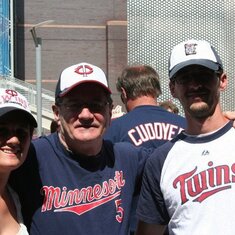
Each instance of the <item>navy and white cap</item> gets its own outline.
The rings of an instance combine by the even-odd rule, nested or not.
[[[174,77],[177,72],[186,67],[192,65],[200,65],[215,71],[218,71],[219,69],[223,70],[223,67],[222,62],[218,54],[214,48],[214,47],[210,45],[207,41],[190,39],[192,40],[185,41],[175,46],[172,50],[169,60],[169,77],[170,79]]]
[[[111,90],[109,89],[107,79],[105,74],[102,69],[94,65],[85,62],[81,62],[83,63],[76,64],[69,67],[63,70],[61,74],[56,87],[55,96],[56,98],[65,96],[66,94],[79,85],[85,83],[95,83],[99,85],[104,88],[104,90],[111,94]]]
[[[8,89],[0,88],[0,117],[1,117],[6,114],[13,111],[18,111],[24,113],[26,118],[28,119],[30,123],[33,127],[37,127],[37,122],[30,110],[28,101],[27,100],[23,95],[16,91],[11,89]],[[16,115],[16,119],[17,121],[17,117]]]

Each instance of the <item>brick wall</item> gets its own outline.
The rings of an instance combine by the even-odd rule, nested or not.
[[[15,5],[16,36],[15,77],[35,84],[35,46],[29,29],[38,23],[48,20],[55,20],[52,24],[41,27],[36,30],[38,37],[42,38],[42,88],[48,89],[54,91],[56,82],[60,73],[64,68],[73,64],[85,61],[96,65],[100,67],[104,70],[108,77],[110,86],[113,92],[114,104],[120,103],[119,97],[116,91],[115,84],[115,80],[127,63],[127,39],[126,6],[126,1],[122,0],[90,0],[82,1],[68,0],[64,1],[60,0],[36,0],[32,1],[28,0],[16,1]]]

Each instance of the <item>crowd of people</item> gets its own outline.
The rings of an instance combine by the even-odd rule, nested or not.
[[[140,235],[179,234],[234,234],[233,209],[235,208],[233,183],[234,167],[233,158],[234,148],[232,143],[235,133],[233,126],[234,113],[223,114],[220,103],[220,93],[226,89],[228,79],[216,50],[207,41],[189,40],[176,45],[172,50],[169,61],[169,88],[173,98],[178,99],[183,108],[185,117],[179,116],[177,107],[172,111],[158,101],[161,91],[160,79],[156,70],[147,65],[126,66],[117,80],[116,87],[127,113],[112,120],[113,101],[105,73],[97,66],[84,62],[73,65],[63,70],[58,80],[55,92],[55,103],[52,108],[55,119],[51,127],[51,134],[31,140],[33,131],[37,124],[29,109],[27,100],[15,90],[0,89],[0,141],[1,145],[0,158],[1,189],[0,214],[0,234],[16,234],[21,235],[34,234],[82,234],[123,235],[136,234]]]

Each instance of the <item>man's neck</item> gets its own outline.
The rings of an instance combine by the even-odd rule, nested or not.
[[[139,97],[134,100],[129,99],[126,104],[126,108],[128,112],[139,106],[148,105],[156,106],[158,105],[157,100],[152,97],[148,96],[143,96]]]
[[[101,138],[93,141],[93,143],[89,142],[84,142],[82,143],[78,141],[70,141],[70,144],[66,143],[62,134],[59,131],[58,136],[59,134],[59,139],[61,143],[65,148],[67,151],[73,154],[81,155],[89,157],[90,156],[95,156],[100,153],[101,149],[102,149],[103,139]]]
[[[188,116],[190,115],[185,114],[187,122],[187,127],[185,130],[186,133],[192,135],[197,135],[209,133],[217,130],[223,127],[229,120],[226,118],[224,116],[222,112],[215,112],[214,114],[208,117],[204,118],[193,118]]]

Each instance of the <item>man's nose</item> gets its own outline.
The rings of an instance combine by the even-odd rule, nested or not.
[[[78,118],[92,118],[93,116],[93,114],[88,107],[83,107],[80,111],[78,116],[80,117]]]
[[[20,143],[19,137],[14,133],[11,133],[8,138],[7,142],[9,143],[13,143],[18,144]]]

